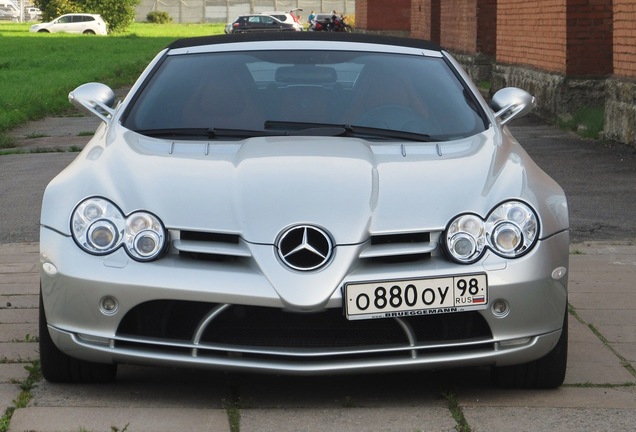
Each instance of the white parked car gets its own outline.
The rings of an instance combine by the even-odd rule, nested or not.
[[[86,34],[107,35],[107,25],[100,15],[96,14],[73,13],[63,15],[50,22],[35,24],[30,28],[29,32],[50,33],[56,33],[60,32]]]
[[[288,374],[322,374],[489,366],[500,386],[543,388],[560,386],[565,376],[567,357],[569,226],[567,202],[562,188],[532,161],[505,125],[533,109],[534,97],[516,87],[499,90],[489,105],[453,57],[435,44],[419,40],[356,34],[289,31],[215,36],[176,41],[157,55],[120,104],[106,85],[88,82],[68,95],[74,105],[99,117],[103,123],[77,158],[47,186],[42,202],[40,240],[41,285],[40,356],[43,376],[51,381],[113,381],[118,363],[149,364]]]
[[[26,8],[25,9],[25,19],[30,20],[40,20],[42,16],[42,13],[40,9],[36,7],[28,7]]]
[[[278,11],[263,12],[260,14],[272,16],[283,23],[293,25],[297,31],[303,31],[304,28],[297,18],[298,12],[303,10],[299,8],[297,9],[292,9],[290,12]]]

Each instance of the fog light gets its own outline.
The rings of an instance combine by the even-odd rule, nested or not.
[[[491,309],[493,314],[498,318],[502,318],[508,315],[510,310],[509,306],[507,302],[503,300],[496,300],[492,305]]]
[[[100,304],[100,310],[104,315],[111,316],[117,312],[118,308],[118,302],[115,298],[110,296],[106,296],[101,299]]]

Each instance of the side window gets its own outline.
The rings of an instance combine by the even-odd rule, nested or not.
[[[65,17],[61,17],[58,21],[58,23],[64,23],[62,24],[69,23],[72,21],[72,17],[68,16],[63,16]]]

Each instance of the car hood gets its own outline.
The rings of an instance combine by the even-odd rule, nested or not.
[[[375,142],[354,138],[312,137],[271,137],[221,142],[168,141],[145,137],[116,126],[109,132],[102,126],[76,160],[49,185],[45,194],[43,208],[60,209],[42,215],[42,223],[68,235],[70,213],[79,202],[88,196],[100,196],[110,199],[126,214],[142,209],[155,213],[169,229],[238,234],[247,242],[272,245],[283,229],[298,224],[313,224],[330,232],[337,245],[362,243],[372,235],[442,230],[459,213],[470,212],[485,216],[497,203],[512,198],[520,198],[554,216],[542,223],[543,236],[567,227],[563,214],[565,199],[559,186],[539,169],[508,133],[500,134],[494,128],[470,138],[443,143]]]

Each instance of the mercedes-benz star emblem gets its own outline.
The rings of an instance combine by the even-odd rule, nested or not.
[[[296,270],[305,271],[315,270],[323,266],[329,262],[332,254],[332,242],[329,235],[323,230],[314,226],[308,225],[301,225],[290,228],[282,233],[278,241],[278,254],[283,263]]]

